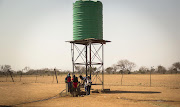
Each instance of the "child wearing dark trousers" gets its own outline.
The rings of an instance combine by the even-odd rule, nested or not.
[[[88,76],[86,81],[86,85],[85,83],[86,87],[87,91],[86,89],[86,95],[90,95],[91,84],[91,80],[89,76]]]

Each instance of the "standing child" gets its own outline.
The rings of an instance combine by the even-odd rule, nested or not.
[[[77,88],[78,82],[78,78],[74,75],[72,79],[73,83],[73,88]]]
[[[65,81],[68,85],[68,92],[70,92],[71,88],[71,77],[69,72],[67,76],[65,79]]]
[[[87,78],[86,77],[82,77],[82,75],[79,76],[82,81],[82,85],[84,86],[86,92],[87,90],[86,87],[87,89],[86,84],[86,80]]]
[[[91,84],[91,80],[89,76],[88,76],[86,80],[86,85],[85,83],[86,86],[87,91],[86,89],[86,95],[90,95]]]

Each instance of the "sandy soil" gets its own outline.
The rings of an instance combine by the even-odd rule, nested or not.
[[[58,78],[58,85],[56,82],[55,77],[49,76],[38,76],[36,81],[36,76],[23,76],[20,81],[20,77],[14,77],[15,83],[11,82],[11,78],[9,76],[6,82],[6,77],[0,77],[0,105],[23,106],[73,106],[77,107],[86,106],[90,107],[99,106],[99,107],[110,106],[116,107],[123,106],[131,106],[135,107],[140,106],[140,107],[149,106],[172,107],[180,107],[180,75],[152,75],[152,86],[150,87],[149,75],[124,75],[122,85],[121,87],[121,75],[105,75],[105,88],[112,90],[106,93],[92,93],[90,96],[78,97],[63,96],[63,97],[59,96],[60,92],[65,89],[65,85],[64,81],[65,75],[59,75]],[[55,96],[57,96],[52,99],[36,102],[31,101],[35,101],[49,98]],[[92,89],[101,89],[103,86],[92,86]],[[101,83],[98,80],[94,79],[94,82]],[[26,103],[30,101],[32,103]]]

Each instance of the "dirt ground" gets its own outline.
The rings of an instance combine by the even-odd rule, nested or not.
[[[56,82],[56,78],[52,76],[38,76],[36,80],[36,76],[22,76],[21,81],[19,76],[14,77],[15,82],[13,83],[10,77],[6,78],[7,77],[0,77],[0,105],[19,106],[71,106],[80,107],[84,106],[93,107],[95,106],[100,107],[104,107],[108,106],[115,107],[127,106],[140,107],[149,107],[153,106],[168,107],[180,107],[180,75],[152,75],[151,88],[150,85],[150,76],[141,74],[137,75],[132,74],[130,75],[124,75],[123,77],[122,86],[121,83],[121,75],[105,75],[104,82],[105,80],[105,89],[110,89],[110,92],[102,93],[91,93],[91,95],[87,96],[78,97],[62,96],[61,97],[59,93],[65,89],[65,85],[64,81],[65,75],[58,75],[58,85]],[[92,87],[92,91],[97,89],[101,89],[102,86],[97,85]],[[96,79],[92,78],[93,81],[99,83]]]

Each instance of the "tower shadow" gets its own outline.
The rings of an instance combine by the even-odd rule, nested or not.
[[[101,91],[102,92],[100,93],[109,94],[114,94],[127,93],[131,93],[144,94],[155,94],[160,93],[162,92],[152,91],[127,91],[113,90],[111,91],[109,90],[105,91]],[[100,90],[96,90],[92,91],[92,93],[99,93],[100,91]]]
[[[124,93],[132,93],[145,94],[153,94],[160,93],[162,92],[150,91],[122,91],[118,90],[115,90],[111,91],[105,91],[101,93],[111,94]]]

